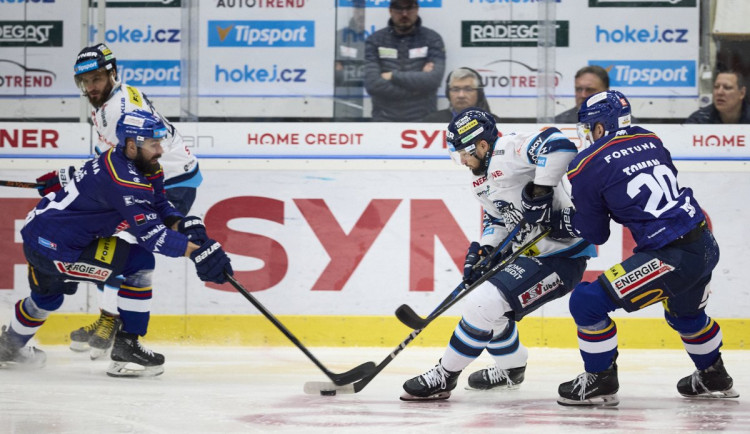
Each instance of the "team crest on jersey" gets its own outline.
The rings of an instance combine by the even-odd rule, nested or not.
[[[518,299],[522,307],[526,308],[528,306],[540,300],[545,295],[564,285],[561,279],[555,272],[554,274],[548,276],[540,282],[519,295]]]
[[[624,298],[633,291],[645,285],[666,273],[673,271],[674,267],[656,258],[655,258],[627,273],[621,264],[616,265],[603,273],[611,284],[616,293],[620,298]]]

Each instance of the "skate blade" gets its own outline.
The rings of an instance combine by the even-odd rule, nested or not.
[[[0,362],[0,369],[9,370],[25,371],[29,371],[41,369],[45,367],[46,363],[46,358],[45,360],[32,362],[33,363],[26,363],[11,361],[6,361]]]
[[[476,388],[469,386],[470,385],[465,386],[465,390],[475,391],[488,392],[502,392],[512,390],[516,390],[520,388],[520,383],[514,383],[509,385],[508,384],[489,388]]]
[[[707,392],[697,395],[681,395],[684,397],[690,399],[698,399],[705,400],[716,399],[735,398],[739,398],[739,393],[735,389],[731,388],[724,391],[717,391]]]
[[[85,342],[71,341],[70,345],[70,349],[75,352],[85,352],[89,350],[90,348],[88,342]]]
[[[136,377],[152,377],[160,375],[165,371],[163,365],[155,366],[144,366],[129,362],[122,362],[112,361],[107,371],[107,375],[113,377],[131,378]]]
[[[400,400],[405,401],[427,401],[444,400],[448,399],[451,395],[451,391],[444,391],[425,397],[421,397],[415,396],[405,392],[400,396]]]
[[[96,360],[109,355],[111,352],[112,347],[110,346],[109,348],[103,349],[91,347],[89,353],[91,361],[92,360]]]
[[[581,400],[573,400],[561,397],[557,399],[558,404],[565,406],[573,406],[596,407],[607,407],[616,406],[620,403],[616,393],[611,395],[604,395],[596,397],[591,399]]]

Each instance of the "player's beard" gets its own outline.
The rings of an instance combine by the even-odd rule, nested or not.
[[[481,176],[485,175],[487,168],[486,160],[488,159],[490,154],[488,152],[483,159],[480,160],[480,162],[479,166],[475,169],[471,169],[472,173],[476,176]]]
[[[100,94],[96,95],[95,97],[89,94],[86,95],[90,103],[93,107],[97,109],[103,106],[109,97],[112,91],[113,87],[112,78],[109,76],[107,84]]]
[[[145,174],[153,174],[157,172],[160,168],[160,166],[157,159],[161,157],[161,154],[154,155],[152,159],[146,159],[143,154],[140,148],[138,148],[136,157],[134,160],[134,164],[136,168]]]

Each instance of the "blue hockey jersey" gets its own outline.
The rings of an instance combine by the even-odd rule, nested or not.
[[[573,227],[587,240],[598,245],[602,244],[610,237],[609,218],[630,229],[636,243],[635,251],[658,249],[687,233],[702,221],[705,217],[690,188],[679,188],[677,180],[677,170],[672,161],[670,154],[656,134],[635,125],[601,138],[588,148],[580,152],[569,164],[567,175],[572,187],[572,196],[576,211],[573,220]]]
[[[188,240],[186,236],[166,227],[163,220],[171,216],[183,217],[166,199],[164,191],[164,174],[160,167],[157,173],[146,175],[139,171],[130,159],[126,157],[122,148],[111,148],[96,158],[88,161],[75,172],[74,180],[62,190],[47,195],[29,213],[21,232],[25,245],[50,259],[66,262],[75,262],[86,247],[98,238],[108,237],[125,228],[135,236],[138,244],[150,251],[173,257],[182,256],[186,251]]]

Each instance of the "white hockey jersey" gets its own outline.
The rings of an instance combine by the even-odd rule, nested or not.
[[[164,153],[160,159],[165,175],[165,184],[167,188],[178,186],[198,187],[202,178],[197,175],[198,164],[197,159],[186,147],[183,142],[182,137],[170,122],[156,111],[149,99],[135,87],[123,83],[115,86],[109,98],[100,108],[92,110],[91,118],[98,134],[98,143],[102,151],[117,145],[116,128],[117,123],[123,113],[139,109],[149,111],[159,117],[166,125],[168,132],[167,136],[162,142]]]
[[[479,244],[495,247],[501,243],[509,233],[499,209],[510,204],[520,211],[522,191],[526,184],[533,181],[537,185],[553,187],[553,209],[557,210],[572,206],[572,202],[562,183],[568,164],[577,154],[576,146],[556,128],[550,128],[540,132],[526,133],[514,133],[497,138],[485,177],[472,175],[472,185],[475,195],[482,205],[484,213],[483,232]],[[534,256],[560,256],[565,257],[596,256],[595,247],[582,239],[576,238],[560,240],[547,237],[538,242],[531,251]],[[539,233],[541,229],[537,226],[528,239]]]

